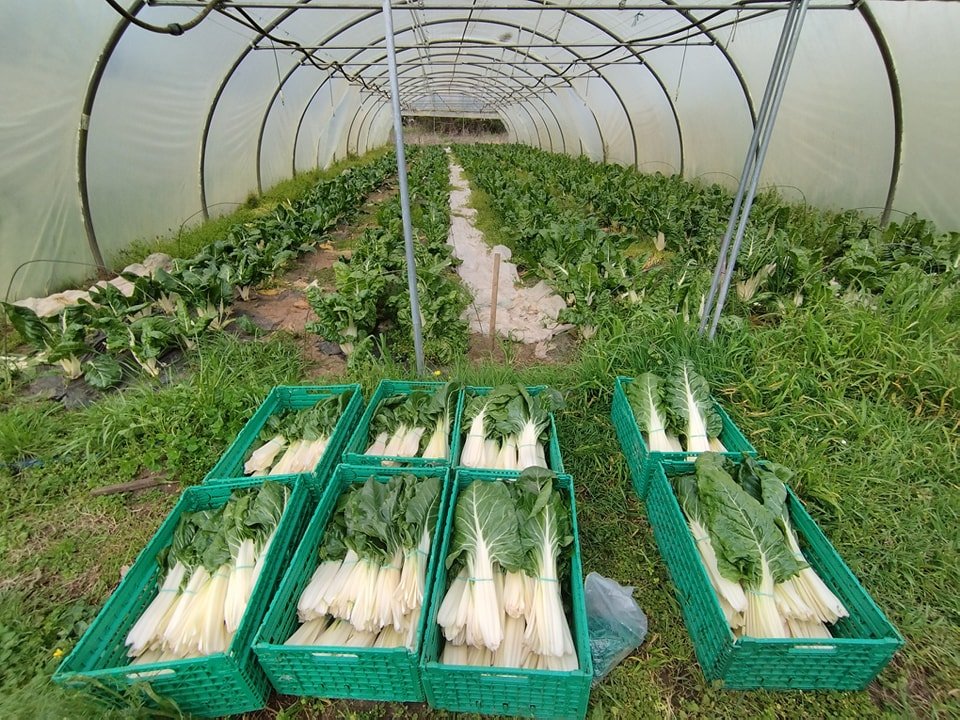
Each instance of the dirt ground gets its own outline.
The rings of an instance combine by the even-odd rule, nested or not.
[[[306,327],[315,317],[306,297],[306,287],[314,282],[325,290],[334,290],[333,266],[340,257],[349,257],[354,240],[366,229],[376,224],[376,213],[381,204],[396,194],[397,188],[393,182],[369,196],[357,218],[334,229],[328,236],[328,240],[302,256],[286,273],[267,286],[253,290],[248,300],[234,302],[233,309],[236,316],[245,316],[256,326],[267,333],[286,332],[300,339],[303,353],[309,364],[309,369],[318,376],[342,374],[346,368],[346,359],[337,345],[307,331]]]

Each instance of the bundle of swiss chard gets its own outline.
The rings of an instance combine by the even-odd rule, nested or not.
[[[725,448],[720,441],[719,436],[722,430],[722,419],[716,409],[706,380],[698,374],[688,360],[682,360],[665,380],[652,373],[645,373],[626,385],[626,394],[646,443],[651,452],[725,452]]]
[[[303,409],[288,409],[270,416],[260,433],[256,448],[249,451],[244,466],[244,475],[262,476],[292,474],[313,471],[323,455],[339,420],[352,396],[348,391],[321,400],[314,406]]]
[[[383,398],[371,419],[370,435],[374,438],[366,451],[366,455],[401,457],[420,457],[434,459],[447,459],[450,453],[449,438],[457,404],[459,384],[447,382],[433,393],[417,391],[407,394],[398,394]],[[383,461],[384,465],[395,464],[390,461]]]
[[[439,661],[446,664],[557,670],[574,670],[579,664],[562,601],[558,561],[564,548],[572,542],[572,526],[568,508],[549,471],[535,469],[523,473],[515,482],[476,480],[464,486],[457,499],[451,549],[446,562],[450,581],[436,618],[446,641]]]
[[[161,662],[225,652],[239,626],[261,572],[289,495],[288,486],[267,481],[260,487],[234,490],[226,504],[218,508],[183,514],[175,528],[171,543],[158,557],[162,582],[154,599],[130,630],[125,641],[134,664]]]
[[[342,494],[325,530],[318,552],[316,569],[298,601],[298,618],[301,624],[285,643],[289,645],[370,647],[405,647],[416,650],[418,625],[423,606],[426,572],[441,500],[441,480],[436,477],[417,477],[404,473],[383,483],[372,478],[361,484],[354,484]]]
[[[465,405],[462,425],[466,432],[459,464],[465,467],[507,470],[524,470],[530,467],[547,467],[545,444],[549,439],[551,413],[561,408],[563,401],[559,391],[547,388],[534,396],[523,385],[506,385],[493,388],[488,394],[470,397]]]
[[[790,520],[785,482],[792,478],[793,472],[781,465],[746,457],[737,465],[714,453],[705,453],[696,458],[695,475],[681,475],[673,479],[676,492],[701,558],[729,625],[736,635],[766,638],[830,638],[829,626],[848,614],[846,608],[805,560]]]

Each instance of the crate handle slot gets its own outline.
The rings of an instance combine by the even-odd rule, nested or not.
[[[310,655],[316,658],[336,658],[340,660],[356,662],[359,658],[356,653],[321,652],[315,652]]]
[[[789,648],[788,652],[791,654],[812,655],[832,654],[837,651],[837,646],[833,645],[796,645]]]
[[[482,674],[480,677],[482,682],[520,684],[527,684],[530,678],[528,676],[507,674],[488,673],[490,674]]]
[[[147,678],[151,678],[163,676],[171,676],[176,674],[176,670],[168,668],[166,669],[162,669],[131,673],[126,674],[127,679],[135,681]]]

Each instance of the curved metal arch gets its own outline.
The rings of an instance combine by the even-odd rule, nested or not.
[[[539,38],[553,42],[557,41],[545,34],[510,22],[485,18],[475,18],[467,20],[460,18],[443,18],[420,23],[416,25],[410,25],[395,32],[395,36],[412,31],[419,27],[428,27],[445,24],[488,24],[509,27],[519,32],[526,31]],[[632,119],[618,90],[592,63],[566,45],[556,43],[556,47],[586,65],[597,74],[613,93],[621,107],[630,130],[631,140],[634,150],[634,165],[638,164],[638,148]],[[556,64],[540,57],[528,49],[524,51],[513,48],[506,48],[490,39],[470,38],[471,43],[479,43],[531,59],[556,73]],[[595,112],[592,107],[572,84],[560,74],[556,74],[557,78],[564,81],[573,91],[590,111],[595,122],[606,159],[606,144],[603,138],[603,133]],[[348,61],[369,50],[374,48],[366,48],[350,55]],[[378,43],[385,38],[379,37],[375,40]],[[369,63],[364,67],[370,67]],[[382,55],[379,60],[386,56]]]
[[[466,94],[473,94],[471,90],[476,89],[478,98],[488,103],[492,102],[505,104],[515,102],[521,102],[514,96],[515,91],[498,84],[495,79],[464,70],[469,64],[463,63],[459,68],[463,71],[455,73],[434,71],[427,76],[405,77],[400,89],[406,102],[412,99],[418,99],[423,96],[410,97],[407,91],[419,89],[423,85],[434,81],[438,83],[444,82],[448,88],[454,84],[458,88],[467,90]],[[438,89],[437,94],[442,94]]]
[[[686,20],[697,27],[700,32],[710,39],[716,49],[721,53],[733,72],[739,84],[751,118],[751,123],[754,128],[757,121],[757,116],[753,98],[740,67],[710,29],[705,27],[702,20],[698,18],[690,11],[676,6],[676,11],[682,15]],[[664,4],[674,6],[678,5],[677,0],[661,0]]]
[[[329,75],[322,84],[318,86],[307,103],[298,121],[297,128],[294,138],[294,142],[292,150],[292,161],[293,174],[296,175],[296,151],[299,135],[307,112],[318,94],[330,77]],[[576,89],[568,85],[572,91],[588,110],[593,118],[601,141],[601,146],[604,143],[602,130],[591,107],[583,99],[576,90]],[[544,101],[540,98],[536,98],[541,100],[556,122],[560,134],[561,144],[564,152],[566,152],[566,139],[557,117],[552,108]],[[517,130],[507,114],[499,110],[497,111],[505,125],[509,125],[514,135],[519,137]],[[474,52],[460,54],[486,59],[492,58],[489,56]],[[348,149],[349,147],[349,141],[357,116],[356,114],[348,129]],[[361,123],[362,128],[372,108],[368,108]],[[533,73],[525,68],[521,67],[518,69],[533,78]],[[358,131],[356,146],[356,151],[359,155],[360,141],[360,136]],[[440,54],[433,54],[434,57],[442,57],[453,53],[442,53]],[[534,58],[533,53],[518,53],[524,56]],[[408,52],[413,50],[411,47],[397,52]],[[358,113],[366,102],[365,99],[358,108]],[[386,57],[386,54],[377,59],[377,62]],[[405,68],[401,68],[399,72],[403,73],[407,71]],[[549,68],[549,65],[544,63],[542,67]],[[516,53],[516,50],[510,49],[511,53]],[[380,112],[378,109],[378,113],[374,115],[374,120]],[[535,58],[535,62],[540,62],[539,58]]]
[[[665,84],[659,74],[651,67],[646,59],[632,47],[626,45],[626,40],[610,30],[600,23],[583,15],[578,10],[569,10],[566,14],[589,24],[602,33],[619,43],[624,44],[625,47],[641,66],[645,67],[660,87],[667,101],[674,119],[677,135],[680,159],[678,174],[682,177],[684,169],[684,149],[683,134],[679,116],[675,104],[668,91]],[[634,136],[634,167],[639,169],[639,156],[634,126],[631,118],[629,124],[631,132]],[[543,5],[545,0],[529,0],[533,2],[538,2]],[[613,84],[608,80],[608,84],[612,88]],[[629,112],[625,113],[630,118]],[[604,77],[602,73],[597,73]]]
[[[201,208],[204,219],[209,219],[209,211],[206,196],[205,180],[206,160],[206,149],[213,118],[223,94],[233,76],[246,57],[252,52],[254,46],[266,36],[259,32],[253,41],[248,44],[235,60],[222,79],[209,106],[201,136],[199,156],[198,178]],[[281,13],[269,23],[263,26],[264,31],[271,32],[288,17],[295,12],[296,8],[291,8]],[[312,0],[300,0],[303,5],[309,4]],[[258,180],[258,190],[262,190]],[[377,13],[368,13],[372,15]]]
[[[471,45],[471,52],[465,53],[459,47],[457,56],[466,55],[472,55],[486,59],[498,59],[493,55],[486,55],[476,52],[480,49],[472,45],[482,45],[508,52],[531,60],[548,70],[555,70],[549,61],[540,57],[528,49],[524,51],[509,47],[505,47],[488,38],[470,37],[469,41]],[[603,131],[593,108],[573,85],[572,83],[561,75],[555,75],[557,79],[563,81],[568,89],[572,92],[588,111],[594,121],[600,142],[604,160],[606,156],[606,143],[603,135]],[[545,100],[539,98],[544,105],[555,119],[560,130],[561,144],[566,153],[566,139],[556,114]],[[522,66],[510,66],[533,77],[533,73]],[[441,57],[452,53],[439,54],[431,53],[432,57]],[[387,56],[382,55],[373,62],[378,62]],[[465,32],[461,37],[461,42],[466,41]],[[412,47],[397,52],[413,51]],[[569,52],[568,48],[561,49]]]
[[[278,96],[287,81],[305,63],[301,62],[294,65],[279,82],[265,110],[258,135],[256,159],[257,189],[262,193],[262,183],[261,164],[263,135],[267,120]],[[570,48],[559,44],[558,46],[598,74],[599,78],[610,88],[620,105],[630,129],[631,140],[634,150],[634,165],[638,163],[638,147],[633,121],[617,88],[588,60]],[[501,27],[510,27],[518,31],[523,30],[529,32],[534,36],[554,42],[553,38],[535,30],[531,31],[514,23],[498,20],[475,18],[469,22],[477,24],[489,24]],[[374,11],[357,18],[328,36],[318,45],[318,49],[341,34],[381,13]],[[420,28],[434,25],[467,23],[464,18],[445,18],[419,23]],[[415,26],[411,25],[395,31],[394,36],[413,30]],[[344,62],[349,62],[370,47],[350,54]],[[616,40],[616,36],[589,21],[593,25]],[[371,41],[372,46],[384,39],[378,37]],[[286,13],[282,19],[278,18],[279,23],[290,16]],[[537,128],[538,142],[543,145]],[[308,51],[312,57],[318,50]],[[540,58],[535,59],[541,63]],[[650,69],[651,74],[656,74]]]
[[[292,150],[291,166],[292,178],[297,176],[296,160],[297,154],[297,149],[300,134],[306,114],[323,87],[326,83],[320,83],[311,95],[306,104],[303,111],[300,116],[295,131]],[[329,85],[330,90],[332,100],[332,85]]]
[[[469,77],[480,78],[480,76],[462,73],[465,80],[456,80],[454,76],[450,76],[456,84],[456,86],[462,94],[479,98],[489,104],[493,104],[498,108],[507,106],[503,101],[510,96],[498,95],[489,93],[485,96],[481,96],[474,92],[475,86],[465,78]],[[529,102],[518,101],[509,104],[519,108],[526,113],[536,131],[538,143],[543,147],[543,139],[540,131],[540,127],[527,106]],[[553,150],[553,140],[543,114],[535,106],[534,109],[541,120],[543,127],[547,134],[547,140],[551,153]],[[429,82],[431,78],[416,78],[412,85],[415,89],[424,82]],[[414,100],[435,93],[425,92],[412,96]],[[432,77],[442,77],[437,74]],[[407,83],[408,87],[413,83]]]
[[[87,174],[86,139],[90,113],[99,84],[113,51],[119,43],[130,22],[121,18],[98,60],[89,84],[81,120],[81,132],[79,133],[77,166],[79,198],[86,236],[92,252],[95,256],[100,254],[90,212],[89,195],[86,179]],[[205,175],[205,162],[206,148],[213,117],[224,90],[232,77],[255,43],[263,38],[263,34],[258,34],[256,40],[244,49],[224,76],[208,109],[201,141],[199,165],[199,186],[201,198],[201,209],[205,219],[209,217],[208,206],[206,202]],[[631,137],[634,147],[635,165],[638,161],[638,152],[635,135],[633,131],[631,117],[618,91],[606,77],[599,75],[616,96],[631,127]],[[606,160],[606,144],[601,126],[592,105],[583,98],[574,87],[574,91],[592,115],[597,128],[603,150],[603,159]],[[378,16],[380,12],[375,10],[353,19],[350,24],[340,29],[325,41],[335,38],[344,31],[372,17]],[[299,8],[290,8],[279,15],[263,28],[269,31],[280,25]],[[136,15],[145,5],[144,0],[136,0],[128,11],[130,15]],[[897,134],[895,154],[899,159],[903,132]],[[893,178],[887,204],[888,208],[892,202],[897,179]],[[731,59],[731,63],[742,85],[743,81],[739,69]],[[896,160],[892,175],[897,176],[899,172],[899,160]],[[579,19],[585,20],[578,12],[568,12]],[[569,47],[557,45],[577,57]],[[530,31],[533,36],[546,37],[541,33]],[[601,27],[599,29],[612,37],[617,37]],[[300,0],[303,5],[309,4],[312,0]],[[723,54],[727,55],[726,50],[716,44]],[[747,91],[748,106],[753,107]],[[526,28],[513,25],[518,30]],[[899,98],[899,86],[895,93]],[[317,87],[316,95],[323,85]],[[889,217],[889,209],[884,214]],[[307,106],[313,103],[311,99]],[[663,0],[668,4],[670,0]],[[661,88],[665,90],[661,81]],[[653,73],[652,68],[647,68]],[[481,19],[473,19],[474,22]]]
[[[90,118],[98,89],[109,62],[124,33],[132,21],[126,17],[120,17],[97,60],[88,83],[81,111],[81,119],[77,144],[77,172],[78,194],[82,222],[88,245],[95,263],[101,270],[105,270],[105,263],[97,239],[93,224],[90,206],[87,173],[87,157],[89,126]],[[144,0],[137,0],[127,11],[131,18],[136,16],[145,6]]]
[[[566,140],[563,129],[555,112],[543,98],[536,96],[531,96],[527,101],[532,103],[538,100],[544,105],[556,125],[560,140],[562,151],[566,153]],[[491,56],[473,51],[465,51],[461,49],[457,52],[450,51],[430,54],[431,59],[450,57],[462,57],[484,59],[496,59]],[[486,65],[486,70],[496,72],[500,76],[517,83],[520,87],[529,88],[517,78],[507,75],[505,71],[498,68]],[[512,66],[532,79],[536,80],[533,72],[524,67]],[[407,72],[415,72],[416,68],[410,66],[400,69],[399,74],[403,75]],[[478,67],[477,63],[469,62],[458,63],[458,66]],[[413,52],[413,48],[397,52],[397,56],[404,52]],[[381,71],[373,78],[382,78],[385,72]],[[383,55],[372,62],[379,62],[387,56]],[[550,130],[545,121],[544,126],[547,130],[549,136]],[[542,67],[549,69],[549,65],[543,64]],[[543,114],[537,110],[538,114],[543,118]],[[551,137],[551,149],[553,145]]]
[[[515,137],[519,137],[517,129],[512,120],[504,111],[498,109],[497,113],[504,125],[508,127]],[[379,105],[375,105],[376,111],[370,121],[371,126],[383,109],[390,107],[385,101],[380,101]],[[359,155],[360,139],[359,131],[357,137],[356,151]],[[372,110],[370,107],[365,115],[361,125],[364,123]]]
[[[361,110],[369,99],[376,99],[375,95],[369,95],[362,99],[348,127],[346,139],[347,149],[349,154],[349,149],[350,139],[353,133],[353,129],[360,115]],[[390,105],[385,101],[381,100],[382,105],[374,104],[367,108],[364,114],[364,119],[360,124],[361,128],[369,114],[374,108],[378,108],[378,112],[385,105]],[[355,153],[359,155],[360,151],[360,132],[358,128]]]
[[[507,126],[515,138],[519,138],[519,133],[509,114],[505,112],[502,108],[497,108],[496,112],[505,126]],[[381,101],[381,105],[377,106],[377,111],[369,122],[372,124],[384,107],[389,107],[385,101]],[[557,118],[552,108],[541,98],[534,98],[541,101],[555,119]],[[564,152],[566,152],[566,140],[561,128],[560,132],[561,144]],[[358,130],[355,153],[359,154],[360,150],[360,134]],[[361,123],[362,127],[373,108],[371,106],[364,114],[364,119]],[[348,143],[352,132],[353,124],[359,115],[357,114],[351,124],[348,133]],[[598,123],[597,126],[598,135],[601,141],[601,146],[603,143],[603,135]],[[584,107],[593,114],[591,108],[584,102]],[[366,102],[367,98],[360,104],[361,109]],[[579,95],[576,96],[583,102]]]
[[[904,128],[903,115],[903,101],[899,79],[891,49],[882,30],[876,18],[868,6],[864,3],[858,8],[875,41],[886,71],[892,100],[894,119],[894,148],[891,171],[887,194],[882,211],[880,222],[881,226],[886,226],[889,222],[898,184],[901,167]]]
[[[462,94],[470,96],[479,97],[483,100],[500,104],[504,96],[498,96],[494,95],[480,96],[474,90],[478,87],[471,83],[466,79],[462,80],[454,80],[456,86]],[[536,133],[538,144],[543,148],[543,138],[540,131],[540,127],[530,111],[527,107],[527,103],[521,102],[517,102],[512,104],[526,113],[532,124]],[[546,124],[545,120],[539,110],[534,108],[539,116],[547,134],[547,143],[552,153],[553,150],[553,141]],[[414,95],[412,99],[417,99],[435,94],[427,90],[422,90],[419,94]],[[418,85],[424,82],[429,82],[430,78],[417,78]]]
[[[353,126],[359,114],[359,109],[368,98],[364,98],[354,112],[353,116],[348,127],[346,146],[347,155],[350,155],[349,144],[349,136],[352,131]],[[324,139],[325,135],[321,134],[317,140],[317,147],[314,153],[316,160],[318,166],[319,164],[319,150],[320,144]],[[335,106],[331,119],[335,116],[340,108]],[[324,86],[327,82],[323,82],[318,88],[318,90]],[[336,152],[333,153],[333,161],[336,161]],[[304,116],[305,116],[307,108],[304,109]],[[331,95],[333,86],[329,85],[331,89]],[[342,103],[345,98],[341,98]],[[294,147],[293,152],[297,149]],[[328,76],[327,80],[331,79]],[[348,90],[350,89],[348,85]]]
[[[467,67],[480,67],[472,62],[459,63],[456,70],[448,72],[440,72],[434,71],[425,76],[416,78],[405,83],[405,87],[415,87],[424,82],[429,82],[431,78],[454,77],[458,75],[465,78],[474,78],[480,80],[493,80],[493,78],[470,72],[464,72],[462,68]],[[537,113],[541,120],[547,135],[551,151],[553,151],[553,139],[545,117],[533,103],[539,99],[542,103],[542,98],[531,97],[518,100],[514,103],[522,108],[537,126],[525,104],[531,105]],[[566,147],[565,141],[563,137],[563,129],[558,119],[549,106],[543,103],[552,117],[559,133],[562,147]],[[400,70],[400,75],[412,72],[416,72],[417,68],[409,66]],[[488,57],[469,53],[461,53],[460,57]],[[489,101],[500,102],[504,99],[509,99],[509,96],[499,98],[490,96]],[[494,67],[492,70],[502,76],[506,75],[504,71]],[[435,57],[442,57],[453,53],[436,54]],[[509,78],[519,83],[519,86],[528,87],[514,78]],[[542,141],[538,128],[538,141]],[[476,94],[471,92],[466,92],[467,96]],[[460,83],[457,87],[465,87]],[[484,65],[487,70],[492,69]],[[532,73],[526,72],[532,77]]]
[[[530,119],[537,134],[538,142],[542,143],[539,128],[529,111],[521,103],[517,103]],[[349,146],[350,137],[352,136],[354,124],[359,116],[360,110],[366,100],[359,105],[357,111],[348,129],[347,141]],[[458,87],[462,87],[464,94],[470,94],[475,90],[475,86],[468,86],[465,80],[463,85],[458,84]],[[364,114],[364,118],[360,123],[360,128],[363,128],[370,113],[373,108],[369,108]],[[356,152],[359,153],[360,141],[360,130],[358,130],[356,145]],[[400,69],[400,73],[411,72],[416,68],[409,67]],[[491,101],[498,101],[500,97],[488,96]],[[548,140],[552,150],[553,145],[548,129]],[[546,130],[546,121],[537,109]],[[426,78],[417,78],[417,80],[423,80]],[[516,127],[513,128],[516,135]]]

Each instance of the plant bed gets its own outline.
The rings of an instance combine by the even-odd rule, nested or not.
[[[271,682],[278,692],[294,695],[389,701],[415,702],[424,700],[418,663],[423,640],[431,587],[429,581],[436,565],[442,564],[439,540],[449,486],[447,469],[437,467],[397,468],[362,467],[339,465],[323,498],[313,514],[307,529],[255,640],[254,649]],[[298,604],[318,565],[318,552],[341,497],[351,486],[363,485],[371,477],[382,483],[405,475],[438,479],[440,490],[436,519],[431,531],[431,547],[427,561],[422,608],[415,621],[413,647],[364,647],[284,644],[298,629]]]
[[[708,681],[720,681],[727,689],[808,690],[860,690],[870,683],[903,644],[903,639],[864,589],[790,489],[786,493],[786,507],[805,559],[850,614],[830,625],[830,638],[785,638],[737,637],[730,628],[670,481],[672,477],[693,473],[694,463],[667,463],[654,469],[646,504],[647,512],[658,546],[667,566],[701,668]]]
[[[290,493],[240,623],[225,652],[196,657],[131,665],[126,642],[130,630],[157,596],[160,577],[159,555],[172,545],[179,520],[186,514],[225,506],[234,490],[261,487],[264,481],[259,478],[188,488],[157,532],[141,552],[95,619],[54,675],[54,681],[65,686],[82,690],[109,704],[122,706],[125,702],[142,701],[151,706],[172,703],[181,712],[199,716],[212,717],[254,711],[265,707],[269,684],[253,653],[252,642],[282,572],[308,519],[310,491],[298,475],[270,479],[289,488]]]
[[[245,476],[245,463],[250,460],[252,452],[270,442],[273,437],[284,432],[281,426],[290,420],[296,422],[301,412],[314,408],[321,403],[332,403],[328,415],[339,416],[331,428],[322,452],[310,468],[303,468],[308,484],[319,490],[337,462],[363,406],[359,384],[324,386],[278,386],[273,389],[206,477],[204,483],[221,482]],[[300,438],[290,437],[274,456],[273,468],[284,461],[283,454]],[[302,434],[303,427],[293,433]],[[264,477],[270,477],[271,470]]]
[[[642,500],[646,499],[649,481],[657,466],[663,462],[682,462],[698,453],[690,451],[684,452],[651,452],[640,430],[635,413],[627,396],[626,388],[634,378],[618,376],[615,381],[611,413],[612,421],[620,444],[628,465],[636,494]],[[722,423],[722,429],[718,437],[727,451],[723,454],[731,458],[739,458],[745,453],[755,457],[757,452],[719,404],[714,401],[714,409],[719,416]]]
[[[447,711],[548,718],[583,718],[586,713],[592,677],[592,664],[587,631],[575,500],[572,491],[572,479],[568,476],[555,476],[553,488],[561,494],[563,506],[568,510],[572,539],[569,548],[561,551],[558,563],[567,563],[568,574],[559,574],[563,594],[570,604],[568,619],[578,668],[570,670],[552,670],[453,664],[441,662],[446,641],[437,619],[448,589],[448,569],[445,563],[437,564],[421,662],[423,682],[428,704]],[[452,548],[457,501],[471,482],[494,483],[503,479],[500,472],[461,469],[457,472],[448,507],[441,557],[447,557]]]

